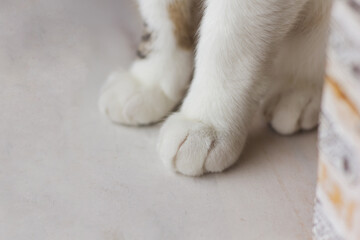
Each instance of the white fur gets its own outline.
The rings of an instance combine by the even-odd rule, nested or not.
[[[152,47],[153,49],[148,58],[136,60],[132,65],[129,71],[122,71],[111,74],[108,81],[112,81],[112,86],[102,91],[99,103],[101,111],[109,117],[114,122],[130,125],[139,125],[157,122],[170,113],[173,108],[180,102],[184,95],[193,71],[194,59],[192,51],[183,50],[177,46],[175,38],[173,34],[173,26],[169,18],[167,10],[169,0],[139,0],[139,6],[144,20],[155,34],[155,40]]]
[[[273,128],[282,134],[290,134],[302,129],[307,130],[317,126],[325,61],[325,51],[329,13],[331,0],[265,0],[207,0],[200,30],[200,36],[197,50],[194,75],[191,86],[179,112],[169,118],[161,130],[158,148],[162,159],[168,167],[175,171],[191,176],[200,175],[206,172],[218,172],[224,170],[235,162],[241,153],[252,119],[260,103],[264,103],[264,112]],[[101,105],[112,120],[129,124],[147,123],[159,120],[169,112],[180,100],[192,70],[192,54],[177,47],[166,11],[166,4],[174,0],[145,0],[139,1],[143,16],[159,32],[156,55],[145,60],[140,60],[134,63],[129,77],[118,77],[117,83],[103,93]],[[129,104],[126,99],[139,93],[142,101],[137,101],[128,107],[133,117],[125,117],[124,105]],[[120,82],[133,82],[125,87]],[[136,83],[138,87],[131,86]],[[122,95],[127,97],[116,97]]]

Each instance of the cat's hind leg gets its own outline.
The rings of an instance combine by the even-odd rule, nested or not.
[[[138,59],[136,59],[128,71],[114,72],[109,78],[102,91],[99,102],[100,110],[114,122],[130,125],[140,125],[147,124],[159,121],[168,114],[181,100],[188,86],[193,70],[193,57],[194,41],[197,23],[200,18],[200,9],[196,0],[138,0],[139,9],[145,22],[145,31],[138,50]]]
[[[278,133],[286,135],[294,133],[300,130],[309,130],[315,128],[318,124],[321,101],[321,96],[326,58],[326,45],[327,41],[331,1],[327,0],[311,0],[305,5],[303,10],[299,14],[298,21],[294,26],[294,28],[285,39],[279,48],[279,52],[274,62],[274,67],[272,73],[272,82],[271,89],[264,103],[264,112],[267,119],[270,124]]]

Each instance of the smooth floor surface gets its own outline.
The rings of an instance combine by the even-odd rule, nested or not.
[[[0,7],[0,239],[9,240],[31,239],[42,240],[86,239],[115,240],[175,240],[179,239],[200,240],[236,239],[253,240],[296,240],[311,239],[312,211],[316,177],[316,132],[303,133],[293,137],[281,137],[274,133],[264,123],[255,124],[244,152],[236,165],[224,173],[208,175],[200,178],[190,178],[170,173],[163,167],[155,148],[160,124],[148,127],[134,128],[113,125],[99,114],[97,103],[100,88],[109,73],[119,67],[127,67],[133,58],[141,29],[135,5],[129,0],[75,0],[1,0]]]

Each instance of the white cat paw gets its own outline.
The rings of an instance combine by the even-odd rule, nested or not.
[[[271,98],[265,105],[264,113],[268,121],[271,125],[274,130],[281,134],[286,135],[293,134],[300,130],[309,130],[313,129],[318,125],[321,101],[321,90],[310,89],[298,90],[289,91]]]
[[[221,172],[235,162],[242,149],[243,141],[238,146],[239,141],[233,141],[222,133],[211,126],[199,121],[188,119],[180,113],[177,113],[168,118],[161,130],[158,145],[158,150],[161,158],[165,165],[173,171],[181,173],[190,176],[199,176],[207,172]]]
[[[158,121],[165,117],[176,105],[176,101],[171,100],[163,91],[160,86],[145,86],[140,82],[129,72],[116,72],[111,74],[108,80],[104,86],[99,101],[99,105],[100,111],[108,117],[112,121],[118,123],[129,125],[141,125],[153,123]]]

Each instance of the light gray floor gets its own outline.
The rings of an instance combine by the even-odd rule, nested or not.
[[[279,137],[261,123],[255,124],[246,148],[238,164],[225,173],[209,175],[201,178],[189,178],[168,173],[158,159],[155,146],[160,125],[141,128],[129,128],[113,125],[100,116],[97,107],[98,92],[107,74],[119,66],[127,66],[133,57],[141,25],[135,7],[130,1],[101,0],[0,0],[0,224],[0,239],[7,240],[28,239],[67,239],[158,240],[189,239],[302,240],[311,238],[311,219],[316,177],[316,132],[308,133],[289,138]]]

